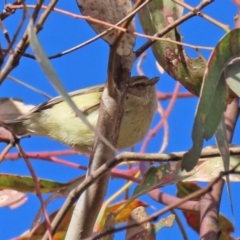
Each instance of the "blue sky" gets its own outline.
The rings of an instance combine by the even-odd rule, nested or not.
[[[52,60],[51,62],[67,90],[71,91],[93,85],[104,83],[106,78],[109,47],[103,40],[99,40],[87,46],[63,57]],[[68,16],[53,12],[50,16],[39,35],[41,43],[47,54],[51,55],[66,50],[87,40],[96,34],[85,21],[72,18]],[[170,132],[168,146],[165,152],[189,150],[191,144],[191,133],[197,98],[178,100],[168,120]],[[38,198],[34,194],[29,194],[28,202],[13,211],[8,208],[0,208],[0,240],[5,240],[19,235],[29,228],[36,213],[40,206]],[[180,31],[184,38],[184,42],[197,45],[214,46],[224,34],[223,30],[201,18],[196,17],[181,25]],[[53,96],[58,95],[35,61],[23,57],[18,67],[12,71],[10,75],[34,86]],[[80,171],[51,163],[33,160],[32,163],[38,177],[42,178],[53,179],[57,181],[66,182],[84,173]],[[44,97],[7,79],[0,88],[0,97],[13,97],[23,99],[25,103],[36,105],[46,100]],[[225,1],[216,1],[211,5],[205,8],[204,12],[233,28],[233,17],[236,13],[237,9],[231,0]],[[143,71],[148,77],[160,76],[161,78],[157,85],[158,90],[165,92],[172,92],[176,82],[166,74],[161,75],[156,68],[155,61],[150,49],[143,64]],[[33,137],[29,139],[24,139],[21,143],[25,151],[39,151],[67,149],[66,146],[46,138],[40,137]],[[0,172],[24,175],[30,174],[23,160],[5,161],[0,165]],[[18,26],[22,14],[20,10],[3,22],[12,37]],[[233,194],[239,190],[239,183],[231,184],[233,195],[233,204],[236,224],[240,221],[239,194]],[[156,152],[161,145],[163,134],[163,129],[154,137],[146,152]],[[80,13],[74,1],[59,1],[57,7],[77,14]],[[224,189],[221,206],[221,212],[232,219],[228,197]],[[158,236],[166,236],[180,239],[180,231],[175,223],[174,228],[162,230]],[[112,180],[107,196],[111,195],[117,187],[121,186],[126,182],[121,180]],[[78,157],[64,157],[64,159],[87,166],[87,158]],[[59,208],[63,202],[61,198],[51,203],[48,209],[50,213]],[[154,202],[147,196],[140,198],[158,210],[164,206]],[[177,191],[174,185],[162,189],[163,191],[174,195]],[[190,228],[185,227],[190,239],[198,239],[197,235]],[[137,38],[136,50],[146,39]],[[6,47],[5,38],[0,34],[1,46]],[[199,2],[194,0],[185,1],[195,7]],[[240,144],[240,138],[235,134],[233,143]],[[188,55],[195,57],[193,50],[187,49]],[[240,236],[240,227],[236,225],[236,236]],[[162,101],[161,103],[165,109],[170,101]],[[203,50],[203,55],[207,58],[211,52]],[[119,233],[116,239],[123,239],[123,233]],[[136,67],[134,67],[131,75],[137,75]],[[29,4],[35,4],[35,1],[25,1]],[[148,213],[154,213],[154,209],[150,208]],[[206,145],[215,143],[211,139]],[[27,53],[33,52],[28,47]],[[235,131],[239,133],[239,125]],[[185,226],[186,220],[181,218]],[[153,126],[158,121],[156,117]],[[187,91],[182,87],[181,92]],[[3,9],[3,0],[0,5]],[[141,31],[138,23],[138,31]],[[5,144],[1,144],[1,150]],[[15,148],[10,152],[16,152]]]

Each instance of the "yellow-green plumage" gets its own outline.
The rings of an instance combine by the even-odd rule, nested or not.
[[[93,145],[94,139],[94,134],[75,114],[66,102],[64,102],[60,96],[42,104],[35,108],[28,114],[8,123],[8,124],[16,134],[20,135],[28,133],[38,135],[46,136],[61,142],[82,152],[90,152]],[[120,129],[119,137],[117,145],[117,149],[123,149],[132,146],[142,140],[149,128],[157,105],[155,86],[156,79],[152,81],[145,77],[133,77],[132,81],[129,85],[124,107],[124,111]],[[95,127],[97,123],[100,103],[103,89],[102,85],[85,89],[84,89],[70,93],[72,99],[78,107],[85,115],[90,123]]]

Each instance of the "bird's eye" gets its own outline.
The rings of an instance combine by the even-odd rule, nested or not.
[[[142,84],[137,84],[133,86],[139,89],[145,88],[144,87],[144,85]]]

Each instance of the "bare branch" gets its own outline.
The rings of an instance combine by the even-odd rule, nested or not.
[[[26,50],[29,45],[28,36],[27,30],[26,30],[22,38],[18,44],[17,44],[16,48],[13,53],[9,58],[7,62],[1,71],[0,76],[0,85],[1,85],[7,76],[19,63],[21,57]],[[52,0],[49,5],[49,8],[44,11],[39,20],[36,26],[36,32],[39,32],[42,28],[42,27],[48,16],[56,4],[58,0]],[[41,7],[44,1],[42,0],[38,0],[36,7],[33,12],[32,17],[33,22],[35,22],[38,16],[41,9]]]

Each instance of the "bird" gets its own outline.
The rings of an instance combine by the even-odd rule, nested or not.
[[[58,141],[82,153],[90,153],[93,147],[95,135],[76,115],[70,106],[65,102],[61,96],[58,96],[35,107],[26,114],[12,120],[5,121],[5,124],[18,136],[29,134],[32,135],[45,136]],[[121,150],[131,147],[141,141],[147,133],[149,129],[157,107],[156,89],[155,85],[159,81],[159,77],[155,77],[151,79],[145,76],[132,76],[127,85],[127,91],[125,100],[123,114],[116,149]],[[100,104],[103,91],[105,85],[98,85],[71,92],[69,95],[77,106],[84,114],[88,121],[95,127],[96,127],[99,114]]]

